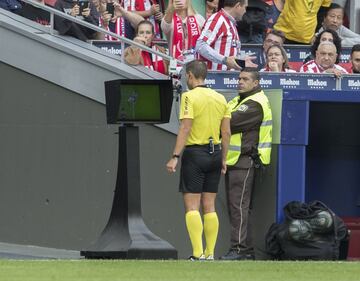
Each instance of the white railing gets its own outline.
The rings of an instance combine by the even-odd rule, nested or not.
[[[122,48],[121,56],[121,61],[124,62],[124,54],[125,44],[128,44],[132,46],[135,46],[143,50],[156,55],[170,61],[174,61],[174,58],[168,55],[152,49],[142,44],[136,42],[125,37],[104,29],[100,27],[77,18],[67,14],[63,12],[35,1],[29,0],[21,0],[24,2],[33,6],[41,9],[46,11],[50,13],[50,34],[54,35],[54,15],[58,16],[85,27],[98,32],[103,33],[110,36],[118,39],[121,43],[121,50]],[[180,61],[175,62],[180,65],[183,65],[184,63]]]

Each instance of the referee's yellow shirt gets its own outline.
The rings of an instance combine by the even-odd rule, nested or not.
[[[223,118],[231,118],[231,111],[224,96],[211,89],[204,87],[197,87],[182,94],[180,114],[180,119],[193,119],[192,126],[186,145],[203,145],[209,143],[209,138],[212,137],[215,145],[220,143],[220,134],[221,122]]]

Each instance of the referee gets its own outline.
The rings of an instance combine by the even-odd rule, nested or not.
[[[188,260],[213,260],[219,225],[218,218],[215,209],[215,201],[221,174],[226,174],[226,158],[230,136],[230,123],[231,113],[224,96],[207,87],[203,84],[207,74],[207,66],[205,62],[199,61],[192,61],[186,64],[186,78],[189,91],[182,95],[180,115],[181,123],[172,157],[167,164],[167,169],[170,173],[175,172],[179,157],[183,149],[179,190],[183,195],[186,215],[185,216],[186,225],[192,245],[193,253]],[[203,230],[206,241],[206,247],[203,251],[202,236]],[[203,222],[199,210],[201,205],[203,213]]]

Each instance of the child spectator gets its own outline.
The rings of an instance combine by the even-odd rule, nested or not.
[[[148,68],[159,72],[164,74],[168,74],[168,61],[165,61],[160,57],[156,55],[143,51],[139,48],[135,46],[131,46],[125,49],[124,58],[127,63],[133,65],[143,65]],[[155,38],[154,27],[150,21],[146,20],[140,22],[137,28],[136,33],[135,41],[151,48],[155,50],[165,54],[166,52],[165,48],[156,45],[151,42]]]
[[[204,23],[205,19],[193,9],[191,0],[169,0],[168,6],[163,19],[161,23],[161,27],[166,37],[169,44],[169,49],[170,55],[179,60],[186,62],[195,59],[195,48],[196,42],[199,36]]]
[[[266,53],[267,62],[264,68],[259,71],[262,72],[296,72],[296,71],[290,68],[289,65],[287,54],[283,47],[282,47],[278,45],[273,45],[268,48],[268,49]]]

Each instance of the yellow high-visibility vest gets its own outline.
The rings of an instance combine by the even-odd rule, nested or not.
[[[238,104],[239,98],[240,97],[236,97],[229,102],[229,105],[232,111],[233,112],[237,111],[240,107],[244,103],[249,100],[252,100],[259,103],[263,110],[263,119],[260,128],[259,134],[258,153],[263,164],[265,165],[270,163],[271,152],[272,136],[272,114],[270,104],[266,96],[263,91],[257,93],[248,97],[243,100]],[[227,165],[232,166],[236,164],[240,156],[241,152],[241,140],[242,136],[241,132],[236,134],[232,134],[230,141],[227,157]]]

